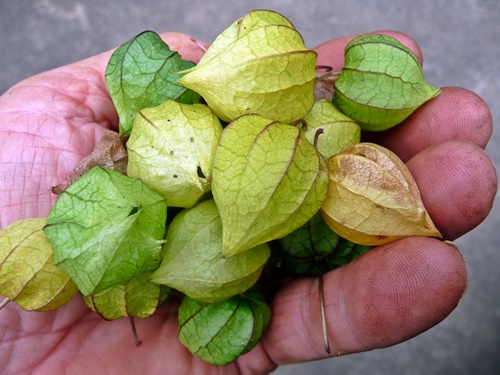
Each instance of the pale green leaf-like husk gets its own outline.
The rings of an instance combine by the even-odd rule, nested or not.
[[[203,96],[210,108],[224,121],[229,122],[244,114],[255,113],[271,119],[286,123],[290,123],[300,118],[310,110],[314,101],[313,87],[316,78],[315,71],[316,53],[305,46],[302,37],[285,18],[273,12],[259,11],[250,13],[231,26],[217,38],[197,66],[182,73],[187,73],[177,81]]]
[[[324,131],[319,135],[317,143],[317,149],[327,161],[333,155],[338,153],[346,147],[360,142],[361,132],[360,126],[353,120],[345,115],[329,101],[324,98],[315,102],[311,110],[303,119],[306,123],[306,129],[305,134],[309,141],[314,144],[316,133],[320,128]]]
[[[239,37],[240,37],[256,28],[259,28],[271,25],[281,25],[293,28],[293,26],[289,20],[277,12],[265,10],[256,10],[249,13],[245,16],[237,20],[220,34],[217,37],[211,44],[209,48],[199,61],[204,63],[210,60],[214,57],[217,58],[218,55],[223,52]]]
[[[341,111],[361,125],[362,129],[372,131],[382,131],[399,124],[421,105],[439,94],[441,90],[433,87],[426,83],[420,64],[413,52],[399,42],[394,38],[383,35],[364,35],[353,40],[345,47],[345,66],[335,83],[335,92],[333,101]]]
[[[119,130],[121,136],[128,136],[132,128],[136,112],[142,109],[159,105],[168,99],[174,99],[184,103],[194,103],[199,102],[199,95],[187,89],[175,81],[179,78],[178,71],[193,67],[194,63],[183,60],[177,52],[171,50],[158,34],[151,31],[146,31],[137,35],[119,47],[112,55],[106,69],[105,78],[110,94],[119,116]]]
[[[47,218],[32,218],[16,222],[0,230],[0,294],[21,306],[25,310],[45,311],[57,308],[69,301],[78,291],[75,284],[71,281],[67,274],[54,264],[54,255],[50,244],[43,231]]]
[[[96,167],[82,176],[60,195],[48,217],[44,231],[53,247],[56,264],[68,274],[84,295],[95,294],[112,286],[125,283],[140,273],[156,269],[160,262],[160,254],[165,234],[166,214],[166,204],[164,199],[144,184],[141,180],[123,175],[118,172],[102,167]]]
[[[326,196],[328,181],[326,162],[307,139],[302,130],[296,127],[269,120],[257,115],[241,116],[224,129],[214,158],[212,192],[221,216],[223,231],[223,253],[228,256],[236,254],[262,243],[282,237],[303,225],[317,212]]]
[[[117,319],[123,317],[134,317],[145,318],[153,314],[157,308],[167,297],[170,290],[168,287],[150,283],[151,272],[146,272],[134,277],[125,284],[114,286],[94,295],[84,296],[84,300],[88,307],[101,315],[104,319],[111,320]]]
[[[210,304],[201,302],[185,297],[179,309],[179,339],[192,353],[210,363],[220,366],[226,365],[234,361],[241,355],[252,349],[260,339],[263,332],[268,326],[271,316],[271,311],[268,305],[264,302],[263,298],[255,293],[246,293],[222,302]]]
[[[196,300],[207,302],[218,302],[245,291],[255,284],[261,273],[264,266],[270,255],[270,250],[268,244],[262,244],[251,249],[246,252],[230,257],[224,257],[222,253],[222,226],[217,207],[213,199],[199,202],[195,207],[184,210],[175,217],[169,227],[163,253],[162,265],[152,274],[151,281],[176,289]]]
[[[172,100],[168,100],[159,106],[141,110],[136,117],[131,135],[127,143],[128,155],[127,174],[132,177],[138,177],[150,187],[166,199],[168,206],[182,207],[191,207],[198,202],[201,197],[212,189],[210,185],[212,169],[212,161],[219,138],[222,131],[222,127],[218,119],[206,105],[200,104],[189,105],[178,103]]]

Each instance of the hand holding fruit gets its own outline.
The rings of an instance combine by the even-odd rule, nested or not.
[[[0,165],[1,227],[27,217],[47,216],[56,199],[47,189],[62,181],[80,160],[91,152],[96,143],[108,129],[118,130],[118,119],[103,79],[110,52],[24,80],[0,98]],[[415,237],[374,248],[348,265],[324,275],[324,288],[330,341],[333,355],[363,351],[395,344],[417,335],[445,318],[457,304],[466,286],[467,278],[464,261],[455,247],[435,239]],[[137,349],[130,338],[130,329],[127,321],[106,322],[88,309],[80,298],[75,299],[55,311],[39,313],[26,312],[11,303],[0,311],[0,367],[4,373],[35,370],[44,373],[79,373],[98,368],[100,372],[155,373],[168,369],[173,373],[204,372],[210,365],[190,354],[177,339],[176,304],[168,303],[148,319],[139,321],[143,345]],[[488,108],[474,93],[458,88],[443,88],[440,95],[420,108],[398,127],[376,135],[376,142],[393,150],[406,162],[418,185],[428,212],[445,239],[453,240],[477,226],[489,212],[496,189],[496,176],[491,162],[482,150],[489,138],[492,126]],[[325,357],[319,315],[317,279],[302,278],[286,286],[275,295],[272,304],[273,317],[265,335],[253,350],[225,368],[228,373],[267,373],[277,365]],[[340,38],[318,46],[318,64],[327,64],[340,71],[344,47],[351,38]],[[187,60],[198,61],[203,52],[185,35],[173,33],[163,35],[169,46]],[[418,47],[409,37],[398,33],[386,33],[399,39],[421,59]],[[450,102],[461,103],[461,117],[446,110]]]

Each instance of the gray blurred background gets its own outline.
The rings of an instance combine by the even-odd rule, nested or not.
[[[202,40],[212,41],[223,29],[252,9],[270,9],[280,12],[292,21],[310,47],[336,37],[382,29],[392,29],[408,33],[418,41],[424,53],[424,71],[428,82],[435,86],[462,86],[478,93],[490,106],[496,124],[500,123],[500,2],[496,0],[420,1],[416,0],[382,1],[342,0],[323,1],[281,0],[252,1],[204,0],[179,1],[167,0],[102,0],[80,1],[58,0],[0,0],[0,94],[22,79],[34,74],[111,49],[144,30],[186,32]],[[500,214],[495,206],[488,219],[476,229],[456,242],[463,252],[470,271],[469,288],[458,307],[445,321],[416,338],[391,348],[304,364],[283,366],[275,374],[345,374],[500,374],[500,256],[499,245]],[[496,131],[486,150],[496,165],[500,165],[500,134]]]

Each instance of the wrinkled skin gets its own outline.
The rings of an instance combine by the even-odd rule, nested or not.
[[[274,315],[270,327],[256,348],[227,367],[215,368],[192,356],[177,340],[176,302],[172,299],[152,317],[135,322],[143,343],[141,347],[135,347],[128,319],[109,322],[89,311],[79,296],[55,311],[42,313],[24,312],[12,302],[0,311],[0,372],[4,374],[104,373],[109,374],[189,374],[224,373],[261,374],[270,372],[279,365],[323,358],[327,356],[324,349],[318,299],[317,278],[304,278],[289,284],[276,294],[272,302]],[[50,187],[61,182],[80,159],[89,154],[106,129],[116,130],[118,120],[102,76],[111,52],[103,54],[29,78],[10,89],[0,99],[0,228],[23,218],[47,215],[57,198],[48,191]],[[445,242],[428,238],[410,238],[376,248],[346,266],[325,275],[325,299],[332,355],[360,352],[394,345],[415,336],[440,322],[456,307],[467,285],[466,265],[457,248]],[[376,135],[375,141],[393,150],[407,163],[421,190],[424,202],[433,220],[446,239],[453,240],[477,226],[489,214],[497,187],[495,169],[483,149],[491,135],[492,121],[489,110],[483,101],[473,93],[460,88],[445,87],[440,96],[424,105],[403,124],[389,131]],[[318,64],[330,65],[338,71],[343,65],[343,47],[352,37],[330,41],[318,47]],[[204,52],[184,34],[171,33],[162,35],[173,50],[178,50],[185,59],[197,61]],[[419,48],[409,36],[393,32],[383,32],[397,38],[422,58]]]

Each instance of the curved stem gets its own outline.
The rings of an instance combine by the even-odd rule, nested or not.
[[[314,147],[318,152],[318,140],[320,135],[324,133],[324,132],[323,128],[319,128],[316,132],[315,134],[314,141]]]
[[[323,334],[325,349],[326,353],[330,354],[331,352],[329,341],[327,326],[324,300],[323,285],[323,274],[321,274],[320,273],[318,282],[319,288],[319,294],[320,304],[321,318],[322,324]]]
[[[315,68],[315,70],[325,70],[327,72],[331,72],[333,68],[331,66],[325,65],[316,65]]]
[[[303,119],[299,119],[295,121],[290,125],[295,126],[299,126],[297,125],[301,124],[302,130],[307,130],[307,122]]]
[[[129,319],[131,326],[134,338],[135,344],[136,346],[140,346],[142,343],[142,342],[138,337],[136,328],[135,321],[133,316],[129,316]]]
[[[197,39],[193,37],[192,37],[189,39],[193,42],[201,49],[205,52],[207,51],[207,48],[202,44]]]
[[[322,75],[316,78],[316,83],[328,78],[333,78],[334,80],[337,79],[341,72],[339,71],[335,72],[330,72]]]

